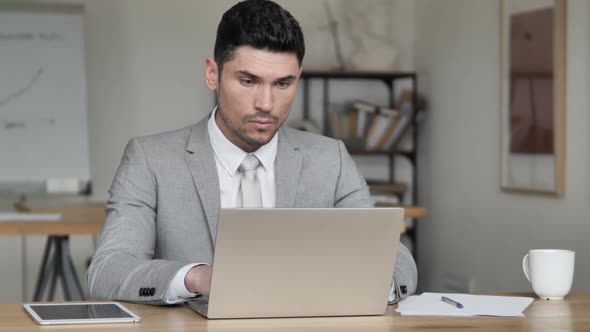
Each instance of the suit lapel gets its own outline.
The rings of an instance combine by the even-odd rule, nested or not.
[[[186,150],[187,152],[185,159],[189,168],[206,216],[213,242],[216,238],[217,224],[220,208],[220,193],[218,177],[213,150],[211,146],[207,128],[208,116],[192,127]],[[276,186],[276,198],[275,207],[280,208],[290,208],[294,207],[303,158],[298,146],[292,145],[287,136],[284,129],[280,129],[275,168]]]
[[[201,121],[193,126],[186,150],[187,152],[185,159],[192,175],[194,183],[203,207],[213,242],[216,237],[217,223],[220,207],[220,193],[218,177],[213,150],[211,146],[207,128],[208,116]]]
[[[295,200],[299,181],[303,158],[298,146],[292,145],[289,141],[284,129],[280,129],[279,132],[279,136],[275,168],[276,188],[276,199],[275,206],[278,208],[290,208],[294,207]]]

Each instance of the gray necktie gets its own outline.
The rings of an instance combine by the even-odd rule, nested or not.
[[[262,207],[261,190],[260,184],[257,176],[256,169],[260,166],[260,162],[256,156],[252,154],[248,154],[242,162],[239,168],[241,175],[240,187],[239,191],[242,201],[242,207],[247,208],[251,208]]]

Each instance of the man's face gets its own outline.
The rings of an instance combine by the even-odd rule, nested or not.
[[[248,46],[244,46],[237,49],[232,60],[224,63],[220,79],[218,75],[218,65],[211,59],[207,59],[205,67],[208,87],[212,90],[216,90],[218,101],[218,107],[215,120],[224,135],[234,144],[247,152],[252,152],[270,141],[280,127],[286,120],[296,93],[297,84],[301,71],[297,57],[294,53],[272,52],[265,50],[261,50]]]

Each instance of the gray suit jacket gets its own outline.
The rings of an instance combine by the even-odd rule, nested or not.
[[[106,221],[98,242],[97,249],[87,273],[86,280],[90,298],[100,300],[112,299],[161,305],[169,283],[179,269],[187,264],[197,262],[211,262],[220,206],[220,192],[214,155],[208,135],[207,117],[197,124],[171,132],[131,139],[127,146],[111,187],[106,212]],[[288,128],[280,128],[276,160],[276,207],[373,207],[366,183],[359,173],[342,142],[328,138]],[[417,275],[415,264],[407,248],[400,244],[395,273],[398,291],[406,290],[402,297],[415,291]]]

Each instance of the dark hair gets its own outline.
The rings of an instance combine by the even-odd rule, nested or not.
[[[224,13],[218,26],[214,52],[214,57],[221,73],[224,63],[232,60],[236,49],[242,46],[250,46],[255,48],[277,52],[283,52],[296,53],[300,67],[301,66],[305,51],[304,38],[299,24],[290,13],[274,2],[267,0],[247,0],[238,3]]]

